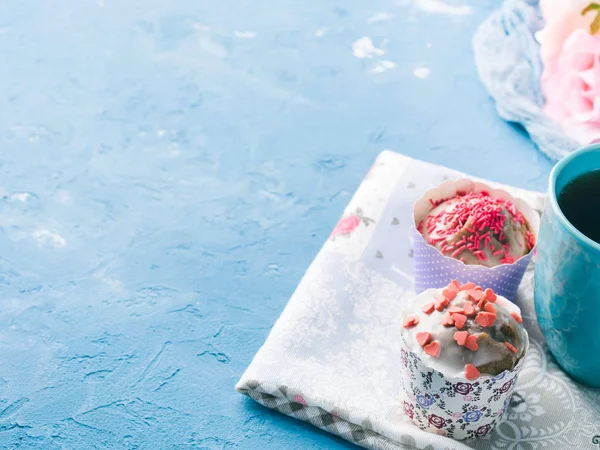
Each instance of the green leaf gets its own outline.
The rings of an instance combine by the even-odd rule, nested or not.
[[[596,16],[590,26],[590,31],[592,35],[596,35],[600,30],[600,4],[596,3],[592,3],[586,7],[581,13],[582,15],[586,15],[587,13],[592,11],[596,11]]]
[[[596,3],[592,3],[589,5],[583,10],[581,14],[584,15],[591,11],[598,10],[600,10],[600,4]]]

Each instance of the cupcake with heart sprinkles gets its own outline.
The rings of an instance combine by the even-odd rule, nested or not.
[[[412,422],[423,430],[457,439],[462,439],[485,436],[502,420],[510,402],[511,395],[528,348],[528,334],[523,326],[519,308],[505,298],[498,295],[491,289],[484,289],[472,282],[462,284],[454,280],[444,288],[430,289],[420,294],[403,311],[401,341],[401,374],[404,411]]]

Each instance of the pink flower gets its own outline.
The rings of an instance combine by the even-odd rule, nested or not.
[[[457,412],[452,415],[453,418],[457,418],[457,419],[461,417],[461,413],[459,412]]]
[[[356,214],[351,214],[342,218],[338,223],[332,232],[331,237],[339,235],[344,235],[352,233],[360,224],[360,219]]]
[[[443,430],[437,430],[436,432],[437,434],[442,436],[446,436],[446,432]]]
[[[547,62],[541,81],[541,87],[546,99],[544,110],[548,116],[552,118],[560,124],[568,135],[583,144],[587,144],[600,137],[600,35],[592,35],[585,29],[577,28],[566,40],[559,55]]]
[[[540,0],[539,5],[544,21],[544,28],[535,35],[541,46],[540,50],[542,61],[545,66],[559,55],[564,43],[574,30],[579,29],[589,29],[594,17],[594,13],[589,13],[585,15],[581,14],[584,9],[593,1],[591,0]]]
[[[301,404],[305,406],[309,406],[308,405],[304,398],[300,395],[295,395],[294,397],[294,401],[297,403]]]
[[[468,395],[467,395],[462,398],[466,401],[470,401],[472,400],[472,396]]]

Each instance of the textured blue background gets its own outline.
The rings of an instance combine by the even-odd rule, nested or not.
[[[348,443],[265,409],[234,392],[234,384],[261,345],[295,287],[377,154],[386,148],[521,187],[544,190],[551,165],[519,131],[499,119],[475,72],[471,47],[472,31],[500,1],[478,0],[466,5],[439,0],[307,1],[277,0],[6,0],[0,3],[1,102],[0,157],[0,447],[5,448],[116,448],[287,449],[352,448]],[[385,54],[363,59],[353,56],[352,43],[367,35]],[[430,69],[425,80],[413,75],[416,68]]]

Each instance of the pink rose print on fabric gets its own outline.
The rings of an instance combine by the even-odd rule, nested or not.
[[[414,405],[410,404],[405,401],[403,402],[405,414],[411,419],[415,418],[414,417]]]
[[[600,137],[600,34],[592,35],[586,29],[578,28],[568,37],[563,46],[560,54],[546,65],[541,81],[542,91],[546,100],[544,110],[546,114],[562,125],[564,131],[582,144],[588,144]]]
[[[401,351],[401,359],[404,366],[408,366],[408,356],[407,352],[403,349]]]
[[[356,208],[355,212],[345,216],[338,222],[331,234],[330,239],[334,241],[336,237],[343,236],[348,237],[359,227],[361,223],[367,226],[375,222],[374,220],[364,216],[363,212],[361,208]]]
[[[304,398],[300,395],[295,395],[294,397],[294,401],[297,403],[301,404],[305,406],[309,406],[308,405]]]
[[[465,395],[470,393],[473,390],[472,383],[459,382],[453,385],[453,390],[458,393],[461,394]]]
[[[507,393],[511,388],[514,382],[514,379],[512,379],[505,383],[504,383],[500,390],[500,393]]]
[[[352,233],[360,224],[360,218],[353,214],[345,217],[340,220],[334,229],[331,234],[332,237],[339,235],[343,235]]]
[[[428,416],[428,422],[434,426],[439,429],[443,428],[446,423],[445,419],[437,415],[433,414],[432,414]]]
[[[476,430],[475,435],[475,436],[480,437],[482,437],[489,433],[491,430],[491,426],[488,424],[485,425],[480,427]]]

